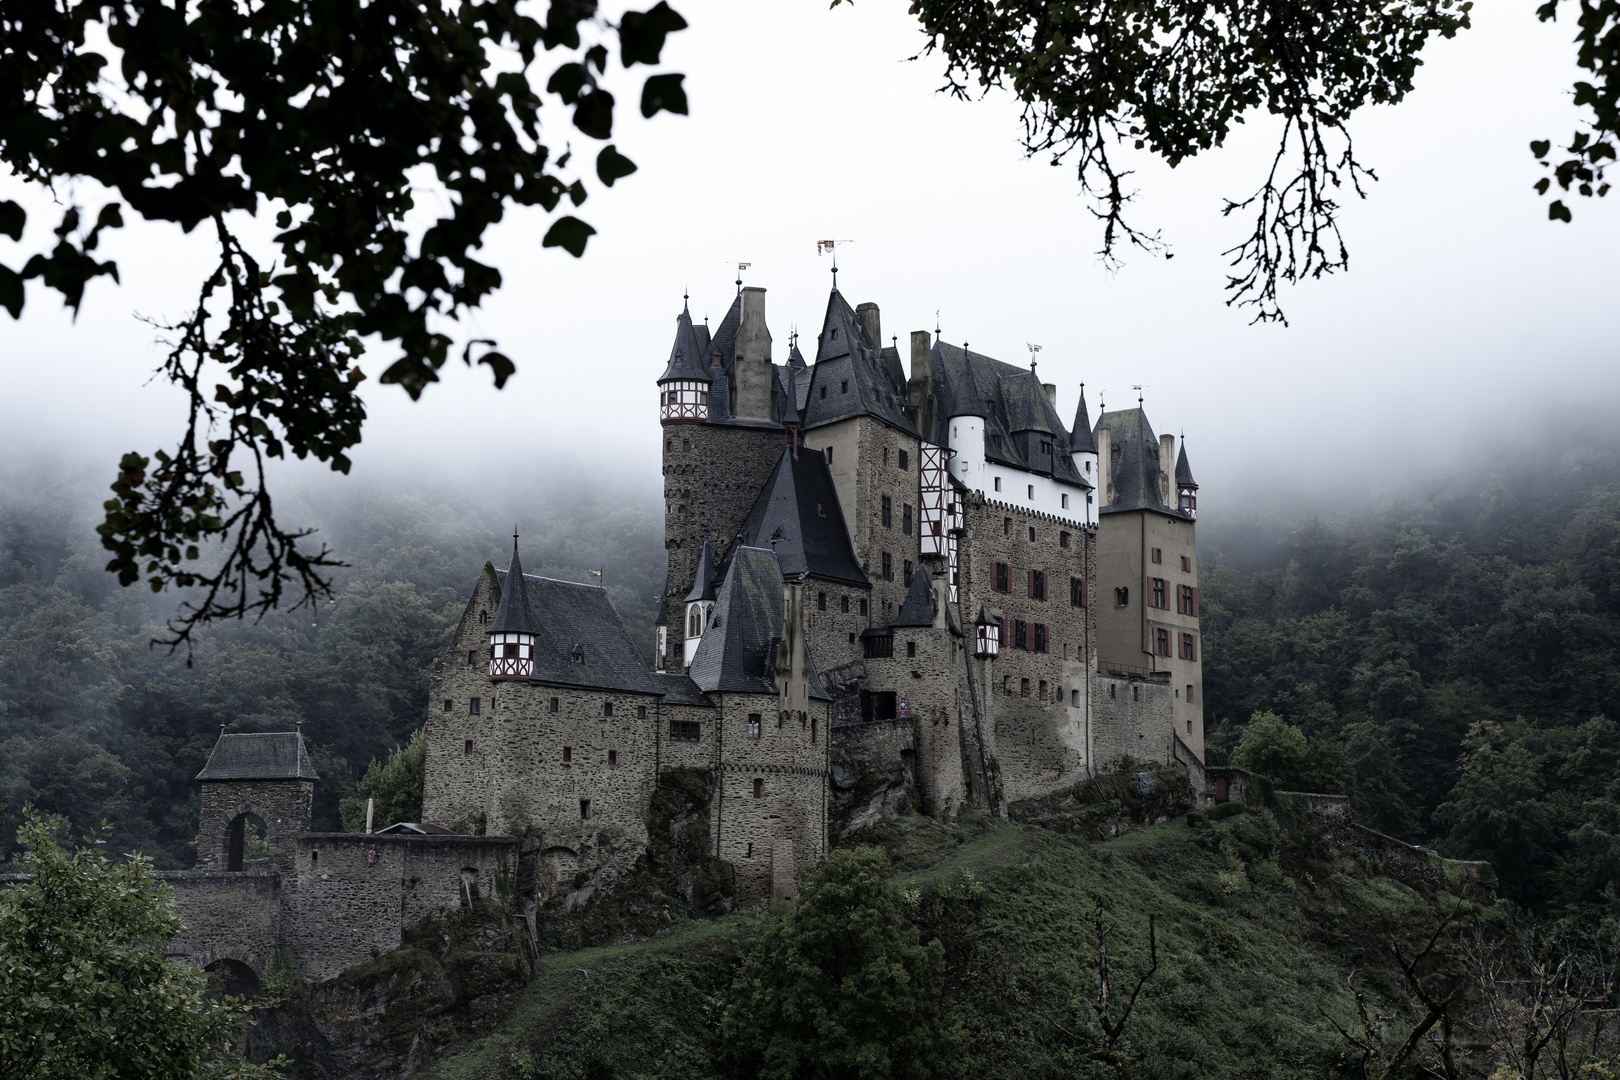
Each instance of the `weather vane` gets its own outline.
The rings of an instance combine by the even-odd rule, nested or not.
[[[821,254],[832,253],[832,270],[834,285],[836,289],[836,277],[838,270],[836,258],[836,249],[838,245],[853,242],[852,240],[843,240],[830,239],[817,241],[818,258]]]
[[[1042,351],[1043,346],[1035,343],[1026,343],[1028,349],[1031,355],[1031,370],[1034,371],[1036,366],[1036,354]]]
[[[738,276],[736,280],[739,296],[742,286],[742,276],[743,272],[751,267],[751,262],[738,261],[737,266]]]

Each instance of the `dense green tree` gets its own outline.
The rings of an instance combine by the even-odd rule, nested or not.
[[[766,1080],[924,1078],[959,1076],[965,1072],[965,1043],[959,1024],[943,1017],[940,1004],[945,972],[944,953],[939,943],[919,944],[917,931],[905,925],[886,857],[874,849],[838,849],[803,872],[799,895],[794,905],[775,904],[761,921],[731,989],[720,1030],[724,1052],[744,1074]]]
[[[1233,766],[1261,774],[1269,778],[1279,787],[1286,790],[1334,794],[1350,794],[1353,782],[1353,774],[1341,748],[1323,735],[1310,739],[1298,728],[1289,724],[1274,712],[1255,713],[1245,727],[1231,758]]]
[[[113,860],[105,853],[106,835],[70,854],[57,845],[43,819],[34,816],[21,829],[30,879],[0,891],[0,1077],[6,1080],[182,1080],[272,1077],[273,1069],[243,1063],[230,1055],[233,1044],[250,1015],[243,1005],[206,996],[207,976],[166,959],[165,942],[182,926],[166,886],[153,887],[146,859]]]
[[[358,784],[359,797],[343,799],[341,810],[345,831],[360,832],[365,828],[367,799],[373,800],[372,811],[373,827],[379,829],[398,822],[421,822],[422,814],[426,745],[425,728],[418,728],[405,746],[394,748],[383,763],[373,759]]]

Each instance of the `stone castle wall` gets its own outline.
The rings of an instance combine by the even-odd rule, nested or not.
[[[1092,712],[1092,746],[1098,768],[1106,767],[1108,763],[1127,756],[1137,760],[1171,761],[1174,750],[1175,702],[1172,685],[1166,680],[1103,675],[1094,676],[1094,700]]]
[[[172,889],[176,905],[186,927],[167,944],[168,957],[201,970],[221,960],[236,960],[259,972],[268,961],[279,940],[282,922],[283,875],[268,869],[228,873],[214,870],[156,871],[152,877]]]
[[[893,733],[885,740],[866,730],[884,725],[852,725],[838,728],[839,738],[876,739],[870,751],[885,761],[900,761],[910,751],[910,764],[926,813],[948,820],[968,801],[962,737],[974,738],[972,707],[963,658],[964,640],[943,629],[899,627],[894,630],[892,658],[866,661],[871,691],[893,691],[903,702],[904,716],[893,723],[904,726],[904,739]]]
[[[292,870],[288,855],[292,839],[309,830],[312,818],[313,780],[265,780],[261,781],[205,781],[201,783],[201,804],[197,867],[202,870],[226,870],[229,856],[229,841],[233,823],[242,815],[253,814],[263,819],[275,869],[285,872]]]

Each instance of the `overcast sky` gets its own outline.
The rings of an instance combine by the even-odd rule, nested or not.
[[[1572,130],[1570,27],[1537,24],[1530,4],[1477,6],[1475,30],[1432,46],[1409,101],[1357,116],[1352,133],[1382,180],[1343,214],[1351,273],[1285,290],[1292,327],[1249,326],[1247,314],[1223,307],[1223,249],[1241,239],[1241,223],[1220,219],[1221,196],[1246,196],[1260,179],[1277,127],[1258,116],[1225,147],[1173,170],[1142,160],[1137,222],[1161,228],[1177,256],[1169,262],[1134,253],[1113,277],[1097,264],[1098,236],[1071,171],[1021,157],[1016,110],[1003,96],[966,104],[935,93],[942,71],[936,59],[904,62],[923,42],[900,0],[827,9],[826,0],[677,1],[691,26],[665,49],[668,69],[686,72],[692,115],[643,121],[635,109],[640,79],[617,73],[618,145],[641,169],[609,191],[597,185],[579,214],[599,229],[582,261],[540,246],[544,215],[511,214],[485,250],[505,276],[505,288],[455,333],[496,339],[520,369],[503,393],[457,364],[415,405],[400,390],[367,383],[372,416],[354,475],[404,484],[427,468],[462,477],[519,463],[537,487],[550,469],[603,470],[653,499],[658,477],[656,387],[686,286],[695,316],[720,319],[732,299],[738,261],[751,262],[745,281],[768,289],[768,317],[780,362],[795,324],[814,338],[825,306],[831,267],[814,242],[840,238],[840,284],[849,301],[880,304],[885,336],[941,326],[945,338],[1018,364],[1038,342],[1042,380],[1056,383],[1067,416],[1082,380],[1092,404],[1125,405],[1139,383],[1158,430],[1185,433],[1208,510],[1258,487],[1307,489],[1321,482],[1416,471],[1564,409],[1596,409],[1617,398],[1614,252],[1620,248],[1620,204],[1574,199],[1575,225],[1549,225],[1526,142]],[[15,463],[42,448],[104,456],[108,481],[117,452],[166,444],[184,423],[179,395],[149,377],[161,354],[136,314],[180,318],[212,258],[205,241],[165,227],[132,225],[102,245],[121,264],[123,284],[93,283],[77,324],[37,285],[20,324],[0,316],[0,446]],[[0,239],[5,260],[45,247],[55,216],[36,196],[24,245]],[[393,358],[380,344],[362,364],[374,376]]]

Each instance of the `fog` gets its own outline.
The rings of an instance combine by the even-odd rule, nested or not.
[[[1247,195],[1269,160],[1276,122],[1256,116],[1220,150],[1171,170],[1142,159],[1136,221],[1162,230],[1176,257],[1169,261],[1132,253],[1116,275],[1098,265],[1099,234],[1070,171],[1021,157],[1016,108],[1003,96],[963,103],[934,92],[943,78],[936,60],[905,61],[923,42],[901,4],[861,3],[829,11],[824,0],[739,4],[683,0],[691,29],[670,39],[667,69],[685,72],[693,115],[642,121],[634,108],[638,78],[612,80],[620,102],[615,142],[641,169],[608,191],[588,177],[592,197],[578,213],[599,230],[582,261],[539,246],[548,218],[516,211],[494,232],[482,256],[502,269],[505,288],[450,332],[498,340],[519,371],[503,392],[454,362],[419,404],[374,381],[365,384],[371,418],[350,479],[295,464],[282,477],[310,506],[353,489],[488,498],[490,520],[562,503],[632,503],[656,509],[658,481],[656,386],[686,288],[696,317],[718,321],[733,298],[739,261],[747,284],[765,286],[778,362],[795,326],[814,337],[831,279],[815,240],[841,239],[839,284],[850,301],[880,304],[885,336],[940,326],[945,338],[1018,364],[1038,342],[1041,378],[1057,383],[1065,415],[1084,381],[1092,409],[1133,403],[1137,384],[1158,430],[1186,434],[1206,521],[1244,523],[1370,499],[1419,477],[1491,464],[1549,432],[1566,439],[1571,417],[1602,418],[1616,397],[1612,253],[1620,239],[1620,206],[1574,199],[1575,225],[1548,224],[1526,142],[1572,130],[1570,27],[1537,24],[1529,7],[1476,8],[1476,29],[1429,48],[1416,93],[1400,106],[1366,111],[1352,126],[1360,152],[1382,179],[1343,212],[1351,272],[1284,290],[1291,326],[1249,326],[1249,315],[1223,306],[1224,249],[1242,238],[1242,222],[1220,218],[1221,197]],[[35,282],[22,322],[0,322],[0,450],[10,484],[48,473],[104,488],[119,452],[166,445],[183,429],[183,399],[151,374],[163,351],[137,316],[182,317],[211,258],[206,238],[135,223],[104,239],[101,255],[119,260],[124,283],[92,283],[77,323]],[[0,238],[0,259],[45,247],[56,211],[38,195],[4,180],[0,194],[28,202],[32,219],[22,245]],[[362,367],[374,377],[394,356],[375,342]],[[58,193],[96,206],[95,191]]]

